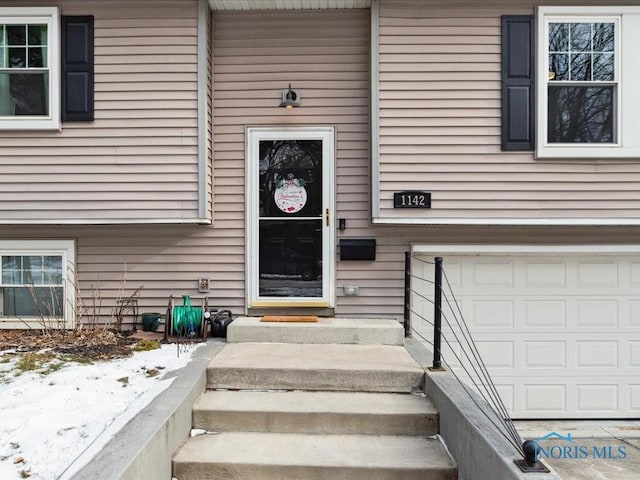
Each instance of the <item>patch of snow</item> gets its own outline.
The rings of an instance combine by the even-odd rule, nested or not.
[[[29,473],[29,478],[36,480],[53,480],[68,478],[89,460],[134,416],[172,383],[173,378],[162,379],[164,373],[184,367],[189,363],[195,348],[177,355],[175,345],[164,345],[159,349],[134,353],[132,357],[86,365],[68,363],[59,370],[46,375],[30,372],[15,376],[8,373],[13,370],[15,360],[0,364],[0,480],[22,479]]]

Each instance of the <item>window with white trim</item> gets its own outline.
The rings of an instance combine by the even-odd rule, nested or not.
[[[547,143],[617,143],[617,130],[616,119],[618,91],[615,60],[617,19],[599,19],[588,21],[566,21],[550,20],[548,24],[548,80]]]
[[[60,320],[59,324],[70,324],[74,301],[73,274],[73,263],[74,245],[72,241],[27,241],[22,242],[10,241],[0,241],[0,327],[4,325],[14,326],[36,325],[40,322],[55,319]]]
[[[636,53],[640,40],[640,7],[539,7],[538,28],[538,103],[537,156],[542,157],[640,157],[640,141],[637,134],[632,132],[631,124],[640,121],[640,95],[634,92],[640,70],[640,61]]]
[[[59,79],[60,75],[59,58],[59,17],[57,8],[0,8],[0,129],[59,129]]]

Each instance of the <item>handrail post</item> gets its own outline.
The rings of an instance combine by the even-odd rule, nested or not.
[[[410,311],[411,289],[411,259],[409,251],[405,251],[405,266],[404,289],[404,333],[405,337],[411,337]]]
[[[434,343],[433,364],[432,369],[442,369],[441,358],[441,337],[442,293],[442,267],[443,257],[435,257],[434,302]]]

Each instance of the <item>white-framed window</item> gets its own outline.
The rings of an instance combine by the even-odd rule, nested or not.
[[[13,241],[0,240],[0,327],[21,328],[28,326],[37,327],[43,322],[52,322],[56,325],[72,326],[73,322],[73,315],[75,300],[74,273],[75,242],[71,240],[53,240],[45,241],[33,240]]]
[[[538,7],[537,107],[537,144],[536,153],[538,157],[568,157],[583,158],[640,157],[640,136],[635,133],[633,125],[640,123],[640,96],[636,87],[640,66],[640,57],[636,54],[640,41],[640,7]]]
[[[60,105],[60,23],[58,9],[54,7],[25,7],[23,8],[0,8],[0,129],[5,130],[28,129],[59,129]]]

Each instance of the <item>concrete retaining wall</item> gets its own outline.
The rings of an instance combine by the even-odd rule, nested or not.
[[[192,426],[192,409],[195,402],[205,390],[206,382],[206,368],[211,360],[222,348],[226,343],[211,338],[206,345],[200,347],[194,352],[192,361],[185,367],[172,373],[177,377],[170,386],[141,411],[122,429],[107,444],[103,449],[72,477],[72,480],[167,480],[172,479],[172,456],[188,437]]]

